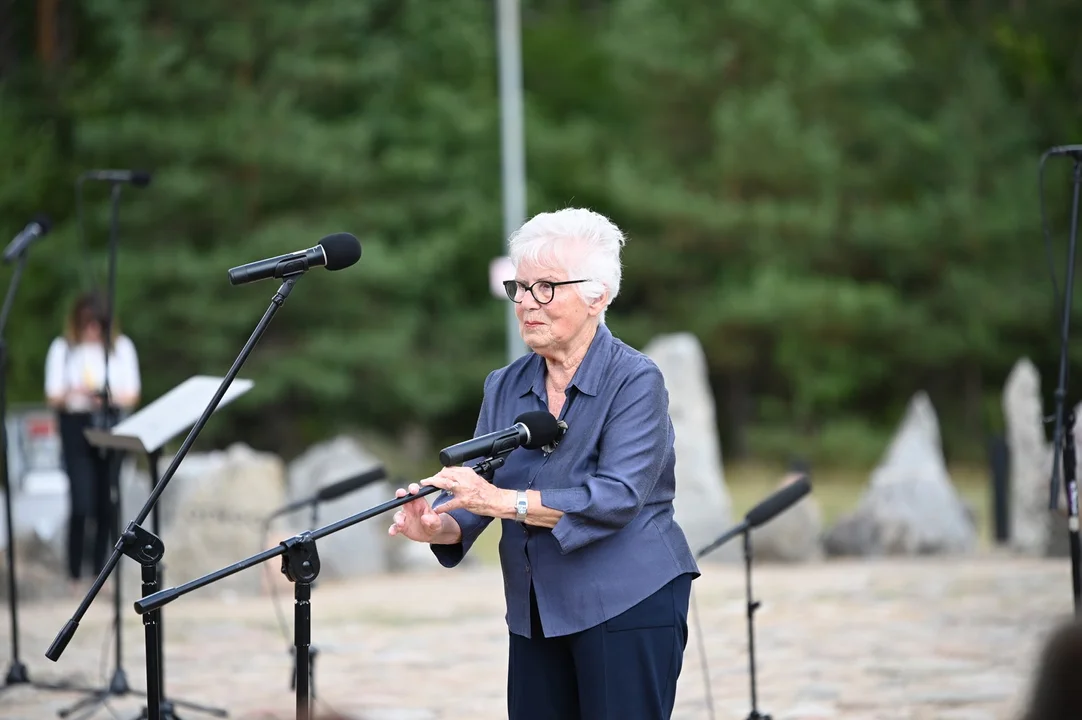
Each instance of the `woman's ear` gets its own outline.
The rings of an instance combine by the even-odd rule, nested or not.
[[[610,292],[606,288],[602,295],[587,304],[588,316],[595,317],[601,314],[605,309],[608,303],[608,301]]]

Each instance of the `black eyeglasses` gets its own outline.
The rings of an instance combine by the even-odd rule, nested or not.
[[[506,295],[512,302],[521,303],[525,293],[529,291],[537,303],[544,305],[550,303],[553,299],[556,286],[589,282],[584,280],[562,281],[557,282],[541,280],[527,286],[515,280],[508,280],[503,282]]]

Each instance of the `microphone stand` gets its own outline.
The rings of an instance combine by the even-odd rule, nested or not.
[[[751,707],[747,720],[772,720],[770,715],[760,713],[757,706],[757,690],[754,633],[754,614],[761,606],[761,602],[753,600],[752,583],[752,549],[751,534],[752,526],[746,519],[732,528],[697,553],[696,558],[700,559],[736,536],[741,535],[743,539],[743,555],[745,568],[746,604],[746,621],[748,640]],[[706,680],[709,691],[709,677]]]
[[[28,258],[28,247],[20,251],[0,312],[0,457],[0,483],[4,488],[5,522],[7,545],[7,576],[12,648],[11,663],[6,673],[0,692],[19,685],[28,685],[37,689],[50,690],[94,692],[89,689],[63,684],[45,684],[32,681],[27,668],[20,656],[20,643],[18,613],[19,600],[17,593],[16,547],[13,514],[13,495],[9,461],[9,447],[7,425],[7,373],[8,357],[5,333],[13,304]]]
[[[56,636],[45,655],[51,660],[57,661],[77,630],[81,620],[110,574],[118,565],[121,555],[125,555],[142,565],[143,597],[154,595],[157,589],[159,573],[158,565],[164,553],[164,545],[158,537],[141,527],[201,431],[220,402],[245,361],[261,338],[276,313],[285,301],[302,273],[286,275],[267,309],[203,412],[192,428],[168,467],[153,489],[143,507],[121,535],[110,557],[73,615]],[[162,720],[159,612],[143,613],[148,705],[147,720]]]
[[[114,313],[117,258],[118,254],[120,183],[114,182],[112,186],[108,256],[108,271],[105,320],[102,330],[103,364],[103,383],[99,398],[106,429],[115,425],[117,412],[113,405],[109,377],[109,362],[112,346],[112,332]],[[113,579],[114,641],[114,657],[115,665],[113,677],[105,689],[92,691],[92,696],[58,713],[60,717],[65,717],[96,701],[103,703],[109,695],[122,696],[132,693],[123,664],[122,625],[121,614],[122,573],[119,567]],[[122,457],[116,450],[100,448],[96,451],[103,456],[106,462],[106,481],[109,485],[109,502],[114,542],[121,534],[120,525],[121,491],[119,480],[119,464]]]
[[[743,534],[743,553],[745,565],[746,613],[748,639],[751,698],[752,707],[747,720],[771,720],[770,716],[759,712],[757,705],[756,669],[754,641],[754,613],[762,606],[760,602],[753,600],[751,576],[752,564],[751,530],[767,523],[773,518],[789,509],[812,489],[806,472],[799,472],[793,480],[749,510],[742,521],[697,553],[696,557],[700,559],[735,536]],[[708,674],[705,679],[707,684],[707,697],[709,701],[709,679]],[[712,717],[713,711],[712,703],[708,708]],[[703,656],[705,665],[705,651]]]
[[[2,457],[0,464],[3,474],[8,563],[7,579],[12,639],[12,661],[5,678],[5,687],[30,683],[30,678],[26,666],[20,658],[18,622],[15,539],[12,506],[13,501],[12,484],[8,459],[7,404],[7,350],[4,334],[14,298],[28,258],[25,248],[19,255],[0,313],[0,439],[0,450]]]
[[[792,481],[785,483],[783,487],[750,509],[745,515],[744,520],[697,553],[696,557],[700,559],[735,536],[743,534],[743,552],[745,565],[746,607],[752,708],[746,720],[771,720],[770,716],[759,712],[757,705],[756,669],[754,649],[754,614],[760,607],[762,603],[753,600],[751,577],[752,563],[751,530],[765,524],[794,505],[810,491],[811,486],[806,472],[799,472]],[[709,679],[708,674],[706,678],[709,700]],[[709,709],[712,716],[713,710],[711,705]]]
[[[145,595],[133,604],[138,614],[152,614],[167,604],[186,594],[276,557],[282,557],[281,572],[295,585],[294,644],[296,656],[295,681],[296,720],[311,720],[311,589],[320,571],[320,561],[316,544],[317,540],[379,515],[417,499],[441,491],[436,486],[424,486],[419,492],[391,500],[320,528],[304,532],[282,541],[276,546],[233,564],[178,586]],[[513,448],[497,453],[481,461],[474,469],[481,477],[487,477],[504,463]]]
[[[275,518],[308,508],[311,514],[310,527],[314,528],[318,525],[319,505],[324,502],[331,502],[345,495],[361,489],[374,482],[382,480],[386,477],[384,467],[375,468],[331,484],[326,485],[310,496],[287,504],[275,510],[264,519],[261,538],[269,534],[270,524]],[[312,697],[315,698],[314,681],[314,662],[319,650],[313,646],[310,649],[310,684]],[[293,666],[289,689],[296,690],[296,653],[294,647],[290,645],[289,652]],[[280,616],[277,590],[272,583],[270,590],[276,613]]]
[[[1059,506],[1059,483],[1061,455],[1067,504],[1069,542],[1072,570],[1072,598],[1076,615],[1082,616],[1082,563],[1080,555],[1078,491],[1076,477],[1076,468],[1074,427],[1076,418],[1073,410],[1064,411],[1067,392],[1068,347],[1078,224],[1080,187],[1082,183],[1082,153],[1071,152],[1074,163],[1073,176],[1073,189],[1065,289],[1061,325],[1058,385],[1055,394],[1055,425],[1053,445],[1054,461],[1050,492],[1050,511],[1055,512]],[[1046,153],[1041,159],[1042,171],[1044,162],[1050,153]]]

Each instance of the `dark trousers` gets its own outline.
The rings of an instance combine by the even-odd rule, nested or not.
[[[80,579],[85,561],[89,560],[94,574],[99,573],[103,567],[108,550],[115,541],[115,508],[112,494],[113,486],[118,484],[120,465],[119,453],[102,451],[90,445],[82,432],[91,425],[91,415],[87,413],[59,413],[59,423],[64,465],[69,482],[70,515],[68,533],[68,571],[71,579]],[[88,551],[87,538],[93,536],[92,553]]]
[[[596,627],[571,635],[552,638],[543,637],[535,596],[531,588],[532,639],[511,634],[508,673],[508,711],[510,720],[669,720],[673,711],[677,684],[687,640],[687,618],[692,577],[686,574],[678,577],[629,610]]]

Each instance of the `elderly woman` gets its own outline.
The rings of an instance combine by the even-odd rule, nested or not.
[[[448,467],[407,490],[416,494],[425,485],[443,489],[432,506],[420,497],[396,511],[389,533],[429,544],[443,566],[455,567],[494,517],[503,521],[500,547],[509,633],[508,712],[513,720],[540,718],[556,720],[658,720],[671,717],[687,636],[687,616],[691,582],[700,573],[683,532],[674,520],[674,435],[662,373],[650,359],[615,338],[604,323],[605,310],[620,290],[622,233],[609,219],[583,208],[536,215],[512,236],[509,250],[516,277],[504,283],[509,299],[514,302],[521,334],[531,353],[488,375],[475,436],[510,427],[521,413],[545,409],[569,427],[556,447],[514,450],[489,483],[470,467]]]

